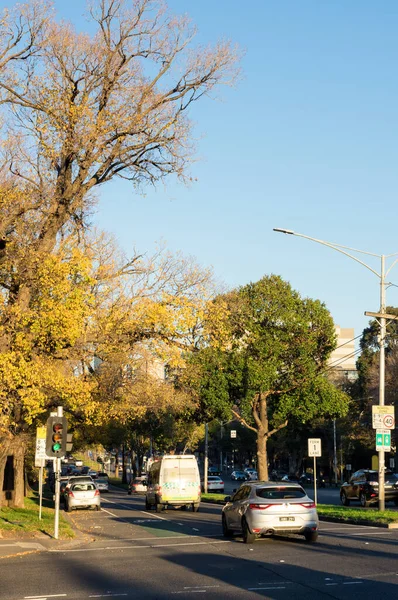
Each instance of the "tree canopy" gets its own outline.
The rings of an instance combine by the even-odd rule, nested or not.
[[[336,344],[333,320],[321,301],[303,298],[278,276],[272,275],[218,297],[214,303],[223,306],[224,318],[215,323],[203,348],[192,357],[186,373],[186,379],[195,391],[200,401],[205,420],[215,416],[223,418],[229,413],[257,434],[257,443],[259,474],[261,478],[268,478],[266,450],[267,439],[286,425],[292,416],[305,423],[317,416],[345,414],[348,409],[348,397],[332,385],[324,375],[327,360]]]

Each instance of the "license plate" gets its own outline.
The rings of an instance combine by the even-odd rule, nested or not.
[[[283,521],[295,521],[295,518],[293,517],[280,517],[280,519],[278,520]]]

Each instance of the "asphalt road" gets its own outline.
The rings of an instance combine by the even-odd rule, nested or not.
[[[129,496],[123,491],[114,491],[103,497],[102,512],[80,511],[72,514],[73,520],[89,541],[73,549],[40,553],[0,560],[0,598],[7,600],[43,600],[47,599],[84,600],[92,598],[158,599],[187,598],[200,595],[212,600],[264,598],[286,600],[350,599],[373,600],[398,598],[398,530],[392,530],[321,522],[320,535],[316,544],[309,544],[299,537],[276,537],[259,540],[251,546],[245,545],[239,537],[227,541],[221,536],[220,518],[221,506],[202,504],[199,512],[169,510],[158,515],[153,511],[145,511],[143,497]]]

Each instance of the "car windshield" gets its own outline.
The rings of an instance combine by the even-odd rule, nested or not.
[[[285,486],[281,487],[265,487],[256,489],[256,495],[261,498],[268,499],[281,499],[298,498],[302,498],[306,496],[306,494],[303,489],[296,487],[292,487]]]
[[[209,483],[210,481],[213,482],[217,482],[221,481],[220,477],[216,476],[212,476],[208,477],[208,479]]]

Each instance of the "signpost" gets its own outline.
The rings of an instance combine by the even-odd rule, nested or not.
[[[321,457],[322,453],[321,452],[321,439],[317,438],[308,438],[308,456],[314,458],[314,500],[317,505],[317,486],[316,479],[317,481],[316,470],[316,457]]]
[[[43,485],[43,470],[45,465],[46,455],[46,427],[38,427],[36,437],[35,460],[35,466],[39,466],[39,521],[42,517],[42,507]]]

